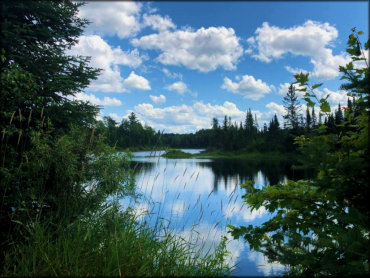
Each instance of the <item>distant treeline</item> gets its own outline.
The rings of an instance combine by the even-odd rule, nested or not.
[[[239,150],[265,152],[277,151],[280,152],[296,152],[296,147],[293,141],[295,137],[301,135],[308,135],[321,126],[327,126],[322,132],[331,133],[335,133],[339,129],[338,125],[342,124],[347,116],[354,110],[355,100],[348,99],[347,107],[342,108],[339,104],[336,110],[332,114],[324,115],[315,113],[314,108],[308,109],[302,113],[292,85],[284,99],[286,110],[284,117],[284,123],[280,123],[276,115],[274,115],[270,122],[260,127],[255,114],[254,117],[250,109],[247,111],[244,122],[233,122],[226,114],[222,123],[216,118],[211,119],[209,129],[202,129],[194,133],[185,134],[163,133],[156,131],[151,127],[146,125],[142,125],[136,115],[132,112],[127,119],[123,119],[121,123],[118,123],[110,117],[104,117],[103,120],[98,122],[96,130],[97,134],[104,134],[109,145],[115,146],[119,149],[134,148],[162,147],[181,148],[205,148],[209,150],[221,150],[232,151]]]

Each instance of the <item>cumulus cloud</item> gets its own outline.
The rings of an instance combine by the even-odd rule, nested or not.
[[[338,32],[336,28],[328,23],[322,23],[309,20],[302,25],[285,29],[274,26],[270,26],[267,22],[263,22],[262,27],[257,28],[255,36],[246,40],[254,51],[252,57],[265,62],[269,62],[273,60],[282,58],[286,53],[290,53],[296,55],[308,56],[313,66],[312,76],[322,79],[332,79],[339,75],[338,67],[349,62],[350,58],[343,52],[338,55],[333,55],[332,50],[329,48],[338,37]],[[293,69],[289,67],[288,70]]]
[[[210,128],[212,116],[220,119],[221,121],[225,114],[226,115],[231,116],[234,121],[243,121],[245,116],[245,111],[239,110],[235,104],[226,101],[223,105],[217,105],[205,104],[202,102],[197,102],[192,105],[188,105],[170,106],[162,108],[155,108],[152,104],[144,103],[138,105],[134,107],[134,112],[138,114],[141,119],[149,125],[158,130],[165,130],[165,132],[192,132],[204,128]]]
[[[147,15],[149,14],[144,14],[143,17],[143,22],[144,26],[149,26],[154,30],[161,31],[159,32],[165,31],[169,29],[175,29],[176,27],[176,25],[172,22],[171,18],[167,16],[163,17],[159,15],[155,14]]]
[[[187,90],[188,92],[188,88],[187,86],[184,82],[180,81],[176,82],[174,82],[174,83],[167,86],[165,88],[170,91],[175,91],[179,93],[180,94],[184,94]]]
[[[202,72],[209,72],[221,67],[227,70],[231,70],[235,69],[239,59],[243,53],[243,49],[239,42],[239,38],[235,35],[235,31],[231,28],[219,27],[210,27],[206,29],[203,27],[195,31],[189,29],[181,30],[177,30],[172,32],[166,31],[137,38],[131,40],[133,45],[145,49],[155,49],[161,52],[157,59],[161,63],[167,65],[182,65],[188,68],[198,70]]]
[[[131,89],[144,90],[150,90],[151,88],[147,79],[141,76],[135,74],[134,71],[132,71],[129,76],[124,80],[123,84],[127,87]]]
[[[262,218],[267,212],[264,206],[263,206],[258,209],[253,210],[247,207],[243,208],[243,204],[236,203],[232,206],[226,206],[223,208],[223,212],[225,216],[225,217],[230,218],[234,216],[237,220],[243,220],[246,222],[251,222],[258,218]]]
[[[85,34],[95,34],[112,36],[116,35],[120,38],[127,38],[136,35],[141,28],[140,21],[139,23],[142,4],[134,1],[113,2],[105,3],[107,2],[90,2],[79,8],[79,17],[87,19],[92,23],[86,27]]]
[[[316,95],[319,99],[324,98],[328,95],[329,95],[327,99],[331,107],[335,107],[340,103],[344,107],[347,103],[348,96],[346,91],[342,90],[338,90],[336,91],[330,90],[327,88],[323,88],[322,90],[318,89],[314,90]],[[288,91],[288,89],[290,85],[290,83],[281,83],[279,87],[278,92],[280,95],[285,96]],[[304,93],[305,92],[296,90],[296,94],[299,98],[303,98]],[[297,84],[293,84],[293,85],[296,89],[301,87]],[[301,99],[301,104],[305,106],[305,101]],[[316,102],[318,101],[314,100],[312,101]],[[302,106],[303,111],[304,107]]]
[[[174,79],[178,79],[182,80],[183,77],[181,73],[177,73],[169,71],[167,68],[163,68],[162,71],[168,78]]]
[[[142,121],[158,130],[164,130],[165,132],[184,133],[194,132],[198,130],[211,127],[211,121],[213,117],[217,118],[221,123],[225,115],[230,116],[233,122],[237,122],[244,121],[247,111],[244,111],[238,108],[236,104],[226,101],[221,105],[214,105],[200,101],[195,103],[192,105],[186,105],[170,106],[162,108],[155,108],[152,104],[146,103],[139,104],[135,106],[133,111],[137,114]],[[261,128],[264,123],[268,123],[276,113],[281,124],[283,120],[284,106],[273,102],[271,102],[265,106],[266,110],[262,112],[258,110],[251,110],[252,114],[256,116]],[[126,111],[129,113],[132,111]]]
[[[264,114],[263,112],[264,122],[266,122],[266,123],[271,120],[274,115],[276,114],[281,125],[283,122],[283,116],[285,113],[286,112],[284,106],[276,103],[275,102],[271,102],[264,106],[268,109]]]
[[[151,100],[156,104],[161,104],[165,102],[166,101],[166,97],[165,96],[161,94],[161,95],[158,96],[150,95]]]
[[[327,99],[327,100],[332,108],[332,110],[337,108],[338,104],[341,104],[341,106],[346,106],[347,104],[348,96],[346,91],[342,90],[333,91],[326,88],[321,89],[323,90],[317,90],[316,93],[318,97],[319,98],[323,98],[329,95],[329,96]]]
[[[87,101],[95,105],[106,106],[121,106],[122,104],[123,103],[119,100],[115,98],[105,97],[102,99],[97,98],[94,94],[87,94],[80,92],[75,94],[75,99],[85,101]]]
[[[265,96],[263,95],[270,93],[273,87],[268,85],[260,79],[256,80],[253,76],[245,75],[244,74],[239,82],[234,82],[225,76],[224,81],[222,87],[222,88],[228,91],[233,93],[242,95],[246,98],[248,98],[254,100],[258,100],[263,97]]]
[[[126,111],[125,118],[132,112],[136,113],[143,124],[145,123],[157,130],[163,130],[167,133],[185,133],[194,132],[201,129],[210,128],[212,119],[214,116],[221,123],[225,115],[230,116],[233,122],[238,123],[245,120],[247,110],[244,111],[238,108],[236,104],[226,101],[221,105],[214,105],[200,101],[198,101],[191,105],[177,105],[160,108],[156,107],[149,103],[142,103],[135,106],[133,110]],[[255,115],[261,129],[264,123],[268,124],[274,115],[276,114],[282,126],[283,121],[282,117],[285,113],[283,105],[278,104],[274,102],[271,102],[266,105],[264,111],[255,110],[251,110],[253,116]],[[110,114],[110,116],[120,122],[123,117],[115,114]],[[306,106],[302,104],[302,111],[305,111]]]
[[[137,67],[141,65],[145,57],[140,55],[137,49],[124,51],[119,47],[113,48],[98,35],[92,35],[88,36],[81,36],[77,44],[71,48],[68,54],[73,55],[91,56],[90,66],[102,69],[102,71],[97,80],[93,80],[87,90],[95,91],[112,92],[125,92],[126,90],[123,85],[123,79],[121,76],[118,66],[121,65],[132,67]]]
[[[117,115],[119,114],[114,113],[110,113],[108,116],[110,117],[118,123],[121,123],[122,119],[125,117],[121,116]]]

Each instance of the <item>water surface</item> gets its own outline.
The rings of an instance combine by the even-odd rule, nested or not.
[[[243,201],[242,197],[246,191],[239,186],[247,180],[253,180],[258,187],[276,183],[295,178],[293,172],[289,171],[289,165],[265,162],[257,164],[240,160],[222,159],[199,159],[195,158],[181,159],[172,159],[159,157],[164,151],[155,152],[134,152],[132,163],[136,170],[136,182],[138,190],[143,196],[136,201],[130,200],[122,200],[122,204],[133,206],[140,219],[152,225],[158,224],[158,219],[162,220],[168,228],[184,238],[193,242],[204,251],[212,251],[221,239],[222,235],[227,235],[231,239],[226,246],[231,253],[228,263],[237,267],[231,275],[242,276],[257,276],[276,275],[283,269],[281,265],[275,263],[269,264],[261,253],[250,251],[247,243],[240,240],[233,240],[227,233],[227,224],[238,226],[259,225],[272,216],[263,208],[251,211]],[[186,152],[196,153],[202,150],[182,149]]]

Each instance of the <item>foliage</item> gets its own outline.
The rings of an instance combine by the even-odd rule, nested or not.
[[[246,193],[244,197],[253,210],[263,206],[274,216],[259,227],[240,227],[228,226],[234,237],[242,237],[249,242],[252,249],[259,250],[272,261],[277,261],[290,267],[288,274],[296,274],[310,276],[332,275],[339,276],[369,274],[369,258],[370,253],[369,234],[370,227],[368,203],[369,187],[369,146],[368,97],[369,91],[365,90],[369,82],[368,67],[355,69],[352,62],[339,69],[350,83],[341,86],[349,91],[349,96],[355,96],[358,104],[354,109],[351,102],[351,112],[347,111],[343,121],[339,107],[336,114],[337,125],[333,115],[329,115],[330,107],[326,98],[318,99],[314,90],[322,84],[308,85],[308,74],[296,74],[297,83],[304,87],[309,106],[317,101],[322,112],[327,114],[334,128],[330,130],[329,126],[319,126],[310,137],[304,135],[298,136],[295,140],[303,154],[303,165],[316,171],[316,177],[310,180],[290,181],[284,184],[271,185],[257,190],[252,183],[245,184]],[[352,55],[354,62],[362,58],[362,52],[355,28],[349,39],[347,52]]]
[[[193,156],[192,154],[184,152],[180,150],[174,149],[176,150],[169,150],[161,156],[168,158],[188,158]]]
[[[224,260],[226,252],[225,238],[221,241],[214,254],[203,256],[197,251],[185,240],[168,231],[159,230],[160,224],[156,230],[138,222],[134,215],[128,211],[121,213],[117,203],[103,205],[94,213],[88,214],[81,218],[77,219],[67,226],[59,223],[51,234],[50,229],[51,222],[41,222],[36,219],[31,226],[27,227],[25,234],[26,243],[14,246],[6,256],[2,275],[9,276],[102,276],[154,277],[163,276],[167,277],[178,276],[222,276],[230,272]]]
[[[1,204],[0,217],[3,229],[0,233],[1,258],[11,245],[23,240],[24,229],[32,224],[32,219],[42,211],[42,217],[56,223],[67,224],[85,213],[95,210],[111,194],[131,194],[133,187],[128,169],[128,162],[115,154],[113,149],[104,144],[101,138],[94,136],[96,107],[84,102],[71,101],[70,97],[82,90],[96,77],[99,71],[91,68],[87,64],[90,58],[69,56],[66,52],[77,40],[87,22],[77,16],[79,4],[68,1],[58,2],[32,1],[2,1],[1,6],[2,15],[0,22],[2,31],[1,62],[0,126],[1,130],[0,167],[0,188]]]
[[[108,118],[106,123],[96,122],[95,117],[99,109],[89,103],[71,100],[75,93],[83,90],[100,71],[88,66],[89,57],[69,56],[66,51],[76,43],[87,21],[78,17],[78,8],[82,4],[69,1],[2,1],[1,6],[2,15],[0,22],[2,31],[1,60],[0,128],[1,132],[0,163],[0,194],[1,198],[0,267],[2,276],[65,276],[113,275],[146,276],[223,275],[229,270],[224,261],[226,253],[224,240],[214,254],[204,257],[200,256],[187,241],[166,232],[163,237],[159,237],[160,232],[138,223],[129,211],[122,213],[114,200],[127,195],[135,195],[135,186],[130,167],[129,154],[119,153],[114,149],[116,123]],[[141,125],[133,113],[127,122],[134,142],[141,134]],[[111,146],[106,145],[106,135]]]

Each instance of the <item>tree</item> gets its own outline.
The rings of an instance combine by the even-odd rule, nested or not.
[[[219,124],[218,119],[214,117],[212,120],[212,129],[215,130],[219,128]]]
[[[344,117],[341,106],[342,105],[338,104],[338,108],[335,113],[335,124],[338,125],[342,124],[344,120]]]
[[[1,62],[0,127],[2,131],[2,138],[0,152],[0,190],[1,202],[0,217],[3,229],[0,233],[0,242],[2,251],[27,234],[25,229],[32,226],[33,220],[43,221],[48,218],[51,223],[63,223],[67,225],[85,213],[96,210],[112,193],[123,193],[128,187],[127,173],[123,175],[122,170],[128,166],[127,162],[118,157],[103,141],[104,132],[101,125],[96,126],[95,114],[99,111],[97,107],[85,102],[71,100],[74,94],[81,91],[88,86],[90,81],[96,78],[99,71],[88,66],[89,57],[66,55],[67,50],[76,43],[88,21],[78,17],[78,8],[82,3],[46,1],[1,1],[2,16],[0,22],[2,31]],[[101,137],[95,136],[95,129],[99,129]],[[50,225],[51,230],[56,226]]]
[[[69,97],[83,90],[91,80],[96,78],[99,70],[88,67],[89,57],[67,55],[66,51],[75,44],[88,21],[77,16],[78,8],[83,4],[66,1],[60,2],[32,1],[28,2],[18,1],[2,1],[1,6],[2,15],[1,19],[2,41],[1,47],[4,58],[2,62],[2,67],[9,68],[13,64],[30,74],[37,90],[30,94],[19,92],[15,97],[12,92],[4,91],[2,96],[0,122],[9,122],[9,114],[20,109],[24,114],[32,112],[30,126],[34,126],[33,118],[40,118],[41,112],[52,121],[54,126],[66,130],[71,124],[90,125],[94,123],[94,116],[97,112],[96,108],[85,103],[70,101]]]
[[[306,131],[307,130],[309,131],[312,125],[312,120],[309,110],[309,109],[307,106],[306,113],[306,125],[305,123],[306,127]]]
[[[312,114],[312,126],[314,129],[317,125],[317,120],[314,107],[312,107],[311,116]]]
[[[284,126],[289,129],[293,130],[297,130],[299,126],[299,111],[300,107],[298,99],[295,93],[295,89],[293,85],[294,84],[291,84],[286,95],[285,95],[283,99],[284,107],[286,112],[284,116],[283,116],[286,121],[285,120]]]
[[[347,89],[349,94],[354,94],[361,105],[354,108],[353,127],[351,131],[343,130],[340,136],[330,131],[322,132],[325,128],[319,127],[318,135],[308,138],[303,135],[296,138],[296,142],[302,151],[305,165],[315,170],[317,176],[309,180],[289,181],[285,183],[265,187],[261,189],[255,188],[251,181],[243,185],[247,192],[244,197],[246,202],[254,209],[265,207],[268,212],[275,213],[273,217],[258,227],[248,226],[235,227],[230,225],[231,232],[235,238],[242,237],[249,242],[251,249],[258,250],[268,257],[269,261],[278,261],[287,266],[289,274],[312,276],[332,276],[369,275],[369,265],[370,243],[369,237],[370,227],[368,203],[369,189],[369,178],[367,174],[369,169],[369,141],[368,100],[369,68],[354,69],[352,61],[344,67],[340,67],[340,71],[348,82],[343,88]],[[304,86],[306,91],[309,105],[314,104],[315,99],[319,101],[321,113],[330,113],[330,107],[326,98],[318,99],[314,90],[322,84],[308,85],[308,74],[301,74],[294,75],[300,86]],[[354,28],[349,38],[347,51],[352,57],[353,61],[363,59],[359,46],[358,35],[363,32],[356,32]],[[364,46],[367,51],[369,41]],[[329,115],[329,119],[333,119],[333,115]]]

